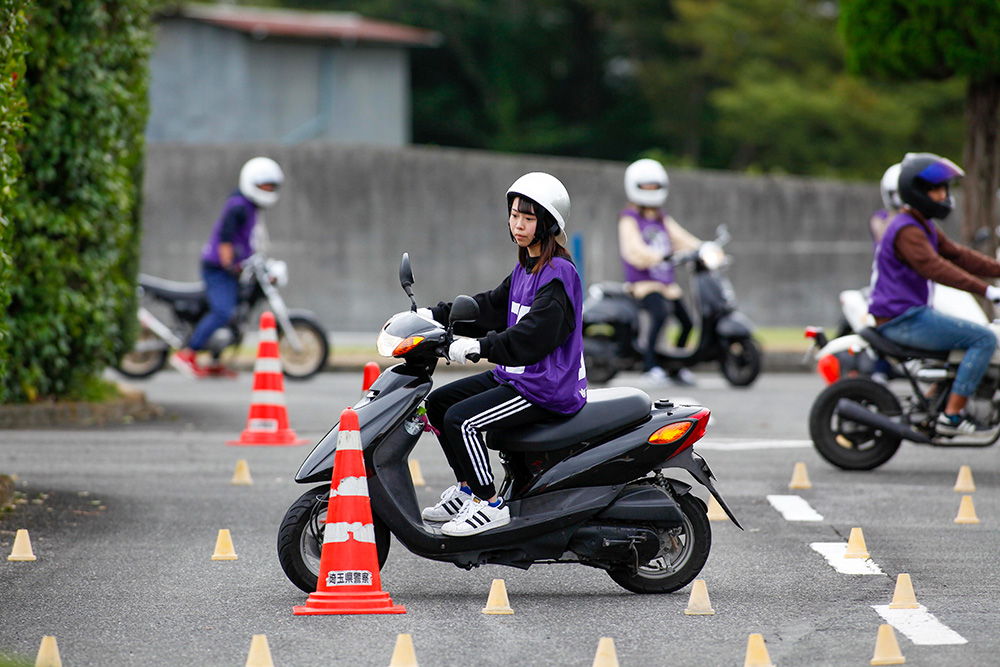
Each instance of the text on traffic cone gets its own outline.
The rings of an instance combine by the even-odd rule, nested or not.
[[[43,636],[35,662],[35,667],[62,667],[62,663],[55,636]]]
[[[789,489],[811,489],[812,487],[807,471],[806,466],[804,462],[797,462],[794,467],[792,477],[789,485]]]
[[[715,497],[710,495],[707,510],[707,518],[711,521],[728,521],[729,518],[725,511]]]
[[[954,522],[958,524],[977,524],[980,522],[976,513],[971,495],[964,495],[961,501],[959,510]]]
[[[897,639],[892,626],[888,624],[881,624],[878,630],[874,653],[873,657],[870,662],[871,665],[890,665],[905,664],[905,659],[901,653]]]
[[[761,634],[751,634],[748,638],[745,658],[744,667],[775,667],[771,661],[763,638]]]
[[[349,408],[341,413],[317,584],[316,590],[310,594],[305,605],[292,608],[295,615],[326,614],[352,614],[405,613],[405,606],[394,605],[388,593],[382,591],[374,526],[371,509],[357,413]]]
[[[6,560],[11,561],[35,561],[36,557],[33,553],[29,535],[27,529],[18,529],[16,533],[11,553]]]
[[[846,550],[844,554],[844,558],[862,558],[866,559],[870,557],[869,553],[866,546],[862,530],[859,526],[851,529]]]
[[[917,602],[911,580],[910,575],[905,573],[900,573],[897,578],[893,598],[889,606],[890,609],[918,609],[920,605]]]
[[[261,445],[282,446],[303,444],[309,441],[299,439],[294,430],[290,429],[285,401],[283,378],[275,318],[271,312],[265,311],[261,316],[257,357],[254,368],[253,390],[246,428],[242,432],[238,440],[227,441],[231,445]]]
[[[250,473],[247,461],[244,459],[238,459],[231,482],[232,485],[252,485],[253,483]]]
[[[514,613],[510,606],[504,579],[493,579],[486,607],[482,608],[482,613],[487,614],[509,615]]]
[[[215,550],[212,556],[212,561],[224,561],[237,560],[237,556],[235,552],[229,529],[219,529]]]
[[[961,465],[953,490],[956,492],[965,493],[973,493],[976,489],[970,466],[966,465]]]
[[[418,667],[411,635],[406,633],[397,634],[397,639],[389,667]]]
[[[245,667],[274,667],[274,665],[266,636],[262,634],[253,635]]]
[[[603,637],[599,640],[599,644],[591,667],[619,667],[619,663],[613,638],[607,637]]]
[[[688,604],[684,615],[714,615],[715,612],[711,605],[705,581],[697,578],[693,582]]]

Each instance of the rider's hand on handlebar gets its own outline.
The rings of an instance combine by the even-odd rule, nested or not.
[[[989,285],[987,285],[985,297],[995,305],[1000,305],[1000,287]]]
[[[474,356],[473,361],[478,361],[480,353],[480,344],[478,340],[470,338],[456,338],[452,344],[448,347],[448,358],[452,361],[461,364],[465,364],[468,359]]]

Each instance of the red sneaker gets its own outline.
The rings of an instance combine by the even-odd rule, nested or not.
[[[238,372],[230,368],[223,363],[218,361],[213,361],[205,370],[208,377],[218,377],[230,379],[234,379],[238,377]]]
[[[169,361],[172,367],[185,376],[193,378],[202,378],[207,376],[207,371],[196,363],[196,353],[192,350],[181,350],[172,354]]]

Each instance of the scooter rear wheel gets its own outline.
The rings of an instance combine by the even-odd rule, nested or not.
[[[762,365],[762,353],[759,345],[752,337],[723,341],[724,350],[720,363],[721,371],[731,385],[739,387],[749,386],[756,380],[760,373]]]
[[[872,411],[888,417],[901,415],[901,407],[893,392],[868,378],[846,378],[837,381],[823,390],[816,398],[810,412],[809,422],[810,434],[817,452],[830,463],[844,470],[870,470],[884,464],[895,454],[902,441],[899,437],[852,421],[840,416],[836,409],[840,400],[846,398],[854,401]]]
[[[635,569],[625,568],[608,570],[609,576],[623,588],[636,593],[670,593],[684,587],[699,574],[707,560],[711,546],[711,529],[707,514],[707,507],[701,500],[689,494],[683,494],[675,498],[683,514],[683,527],[670,529],[660,529],[661,549],[655,558]]]
[[[279,529],[277,544],[279,562],[288,579],[299,588],[308,593],[315,591],[317,585],[330,486],[322,484],[308,491],[289,507]],[[390,531],[377,515],[372,514],[380,570],[387,559],[390,545]]]

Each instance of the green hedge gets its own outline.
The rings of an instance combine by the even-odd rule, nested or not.
[[[18,146],[23,134],[23,120],[25,101],[23,93],[26,19],[23,11],[29,0],[0,0],[0,377],[7,376],[9,335],[6,312],[10,299],[9,284],[11,277],[11,259],[7,251],[12,232],[6,213],[15,190],[15,185],[21,173],[21,162],[18,152]],[[0,384],[0,403],[4,400],[4,387]]]
[[[12,264],[7,321],[10,329],[8,371],[2,378],[7,401],[29,401],[44,396],[65,396],[79,391],[101,369],[116,362],[135,337],[135,288],[141,228],[139,218],[144,146],[143,133],[148,112],[148,61],[152,43],[149,0],[51,0],[28,7],[27,52],[23,89],[29,109],[21,153],[24,171],[9,213],[12,229],[7,245]]]

